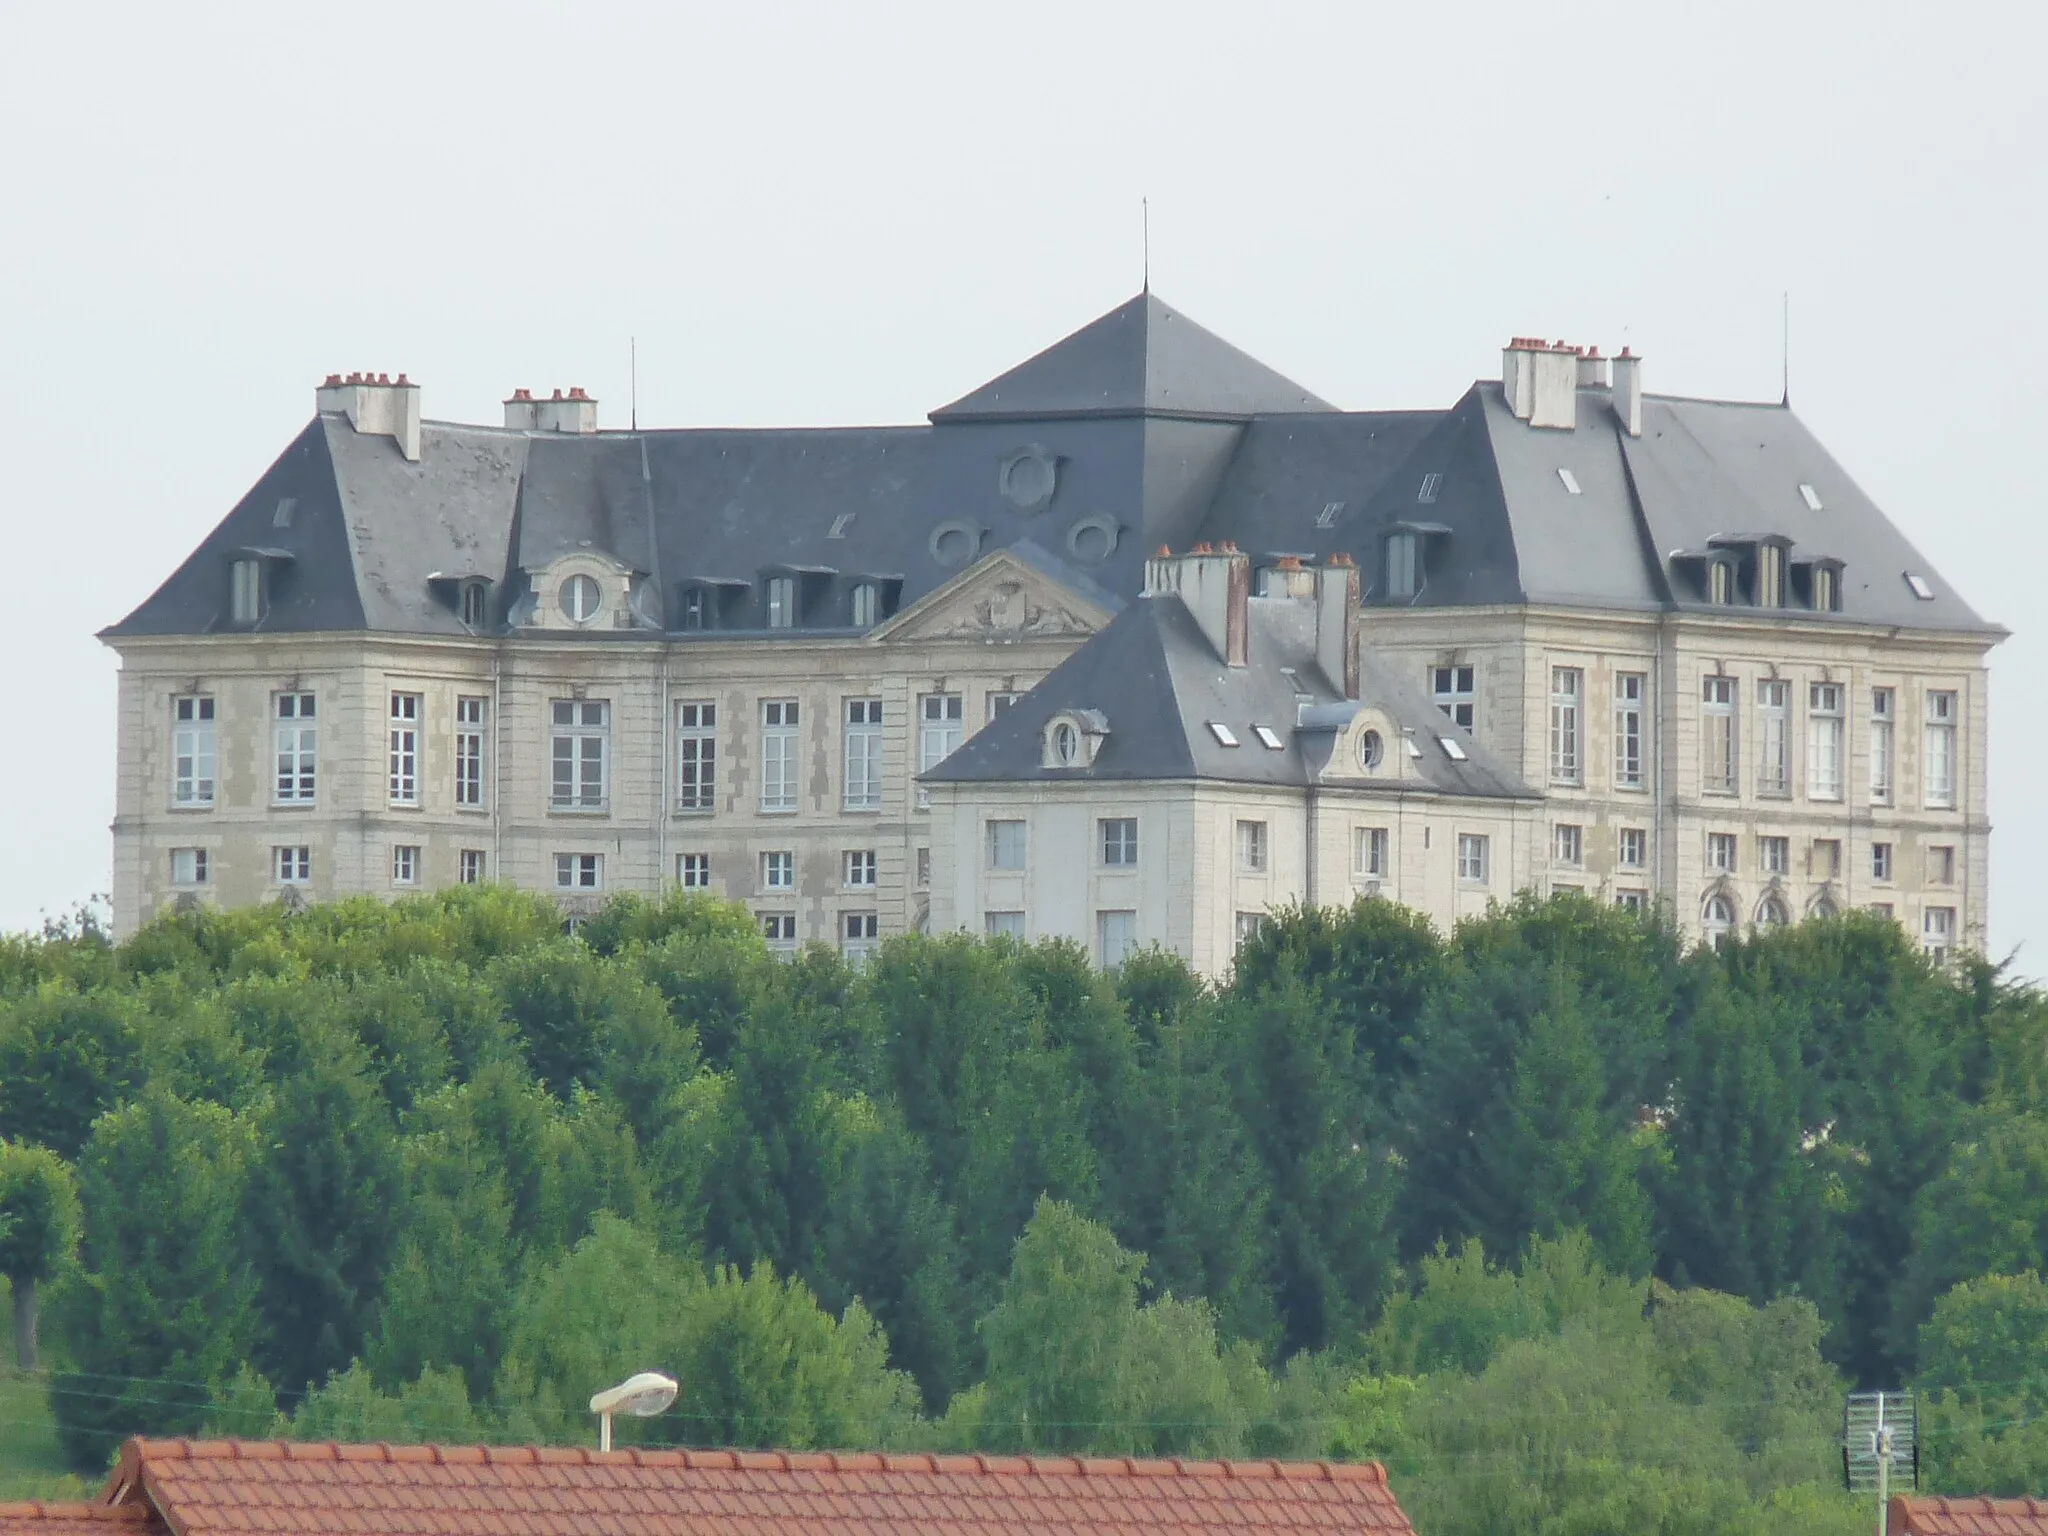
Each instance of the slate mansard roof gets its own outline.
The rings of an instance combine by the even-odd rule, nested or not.
[[[1314,602],[1290,597],[1247,598],[1247,666],[1226,666],[1179,595],[1168,592],[1137,599],[1020,700],[922,777],[927,782],[1063,782],[1195,780],[1296,787],[1323,784],[1333,731],[1353,722],[1361,706],[1387,715],[1424,750],[1411,761],[1424,782],[1366,778],[1341,761],[1332,770],[1348,783],[1399,792],[1422,788],[1463,796],[1536,798],[1509,766],[1456,725],[1369,646],[1361,649],[1359,700],[1347,700],[1317,663]],[[1057,716],[1090,712],[1102,717],[1109,730],[1093,763],[1083,768],[1044,765],[1043,734]],[[1456,760],[1443,749],[1441,738],[1454,739],[1466,756]],[[1210,726],[1222,723],[1239,744],[1227,747]],[[1257,735],[1263,725],[1282,745],[1272,750]]]
[[[116,1529],[164,1536],[517,1536],[873,1536],[983,1536],[1002,1529],[1044,1536],[1197,1536],[1225,1527],[1248,1536],[1414,1536],[1378,1464],[1153,1461],[875,1454],[557,1449],[135,1440],[125,1447],[100,1505],[0,1505],[3,1536],[114,1536]]]
[[[317,416],[195,552],[106,638],[204,634],[229,628],[229,563],[255,556],[270,574],[259,632],[345,630],[461,635],[460,579],[491,582],[486,633],[505,633],[530,621],[530,577],[568,553],[599,553],[634,574],[634,626],[556,633],[566,639],[682,632],[685,593],[706,587],[721,596],[716,631],[760,633],[769,576],[797,574],[806,594],[798,629],[848,628],[853,586],[872,583],[883,596],[877,622],[919,600],[998,547],[1122,602],[1140,592],[1146,551],[1231,540],[1256,560],[1349,553],[1363,570],[1367,603],[1386,601],[1381,570],[1389,533],[1415,529],[1427,544],[1417,606],[1540,603],[1641,611],[1705,609],[1699,562],[1734,534],[1783,538],[1795,573],[1817,560],[1841,562],[1841,611],[1782,617],[1993,634],[1785,407],[1645,396],[1639,438],[1621,431],[1606,386],[1580,388],[1574,428],[1534,428],[1510,411],[1498,381],[1480,381],[1448,409],[1342,412],[1199,327],[1148,292],[911,426],[836,429],[686,429],[576,434],[426,422],[417,463],[335,411]],[[1928,583],[1931,599],[1914,596],[1907,572]]]

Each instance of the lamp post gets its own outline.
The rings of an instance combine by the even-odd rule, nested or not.
[[[615,1387],[595,1393],[590,1400],[590,1410],[600,1418],[600,1450],[608,1453],[612,1447],[612,1416],[622,1410],[638,1417],[649,1417],[659,1414],[672,1404],[678,1394],[678,1383],[672,1378],[656,1372],[641,1372]]]

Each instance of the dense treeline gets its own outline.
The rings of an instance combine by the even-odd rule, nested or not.
[[[906,937],[856,972],[825,950],[772,960],[742,910],[695,898],[617,901],[570,937],[544,900],[487,888],[399,902],[174,915],[115,947],[88,931],[0,947],[0,1255],[25,1345],[39,1311],[52,1405],[75,1463],[91,1468],[129,1431],[583,1439],[591,1389],[653,1364],[682,1379],[678,1408],[621,1436],[708,1443],[1090,1449],[1146,1454],[1379,1455],[1427,1530],[1814,1527],[1863,1519],[1830,1490],[1844,1385],[1922,1385],[1932,1481],[1969,1490],[2042,1488],[2048,1459],[2048,1003],[1983,966],[1934,970],[1887,923],[1852,915],[1689,954],[1669,928],[1575,898],[1520,902],[1444,936],[1391,903],[1285,914],[1242,952],[1232,984],[1214,990],[1159,953],[1103,975],[1070,945]]]

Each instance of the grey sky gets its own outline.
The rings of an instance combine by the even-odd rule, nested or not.
[[[331,370],[409,371],[431,417],[492,421],[511,387],[587,386],[608,426],[626,422],[628,336],[639,337],[640,420],[650,425],[912,421],[1125,298],[1140,285],[1139,199],[1151,197],[1153,287],[1196,320],[1344,408],[1449,405],[1514,333],[1637,349],[1652,391],[1776,399],[1781,291],[1792,292],[1792,401],[1824,441],[1981,613],[2017,631],[1993,656],[1993,947],[2048,972],[2048,797],[2039,793],[2048,627],[2034,612],[2048,567],[2040,445],[2048,411],[2045,19],[2039,6],[1740,5],[876,4],[14,4],[0,6],[0,495],[13,571],[0,624],[12,722],[0,760],[0,927],[17,928],[109,884],[115,663],[91,636],[145,596],[304,425],[317,379]]]

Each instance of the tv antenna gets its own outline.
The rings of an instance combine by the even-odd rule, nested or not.
[[[637,337],[629,337],[629,385],[631,430],[637,431]]]
[[[1911,1391],[1850,1393],[1844,1405],[1843,1466],[1845,1485],[1851,1493],[1877,1493],[1876,1536],[1886,1536],[1887,1506],[1895,1477],[1902,1487],[1917,1490],[1919,1478],[1916,1404]]]
[[[1782,389],[1781,406],[1789,409],[1789,289],[1782,293],[1781,328],[1781,367]]]

